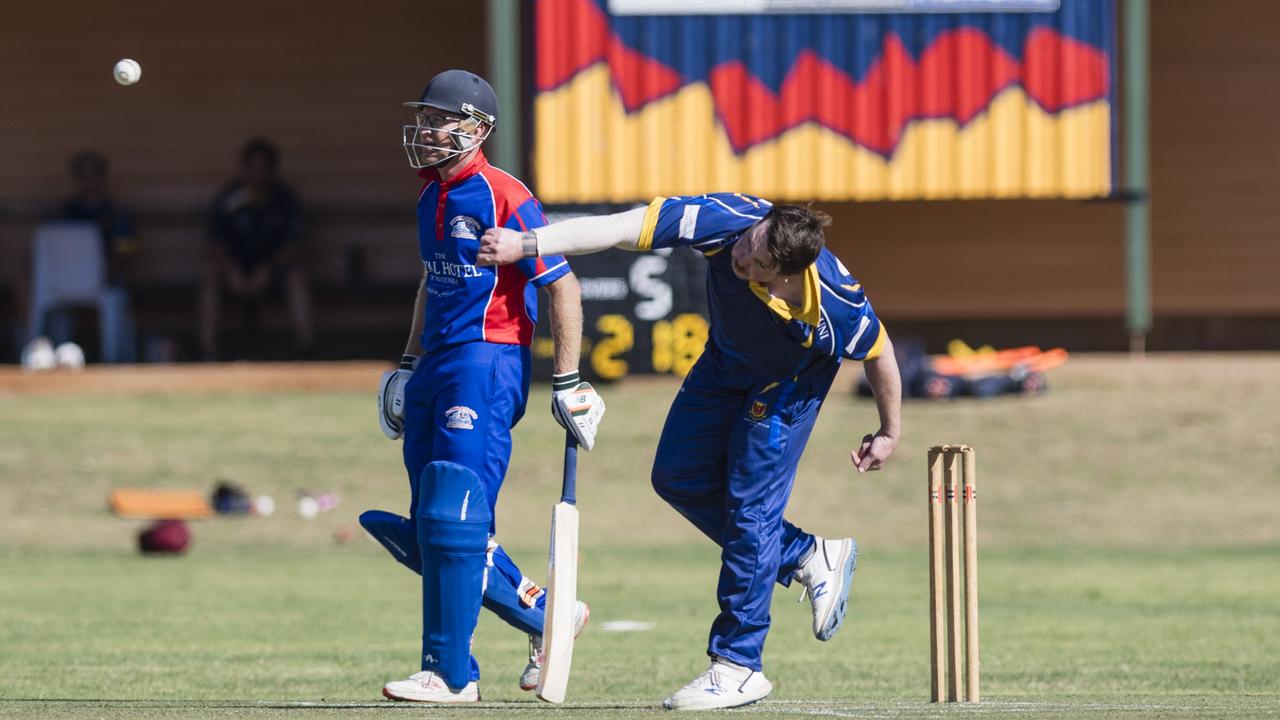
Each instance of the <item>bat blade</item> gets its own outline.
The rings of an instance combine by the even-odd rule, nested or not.
[[[543,632],[543,661],[537,691],[538,697],[547,702],[560,703],[564,701],[571,667],[575,633],[574,629],[577,598],[576,589],[579,515],[576,505],[561,501],[553,507],[547,596]]]

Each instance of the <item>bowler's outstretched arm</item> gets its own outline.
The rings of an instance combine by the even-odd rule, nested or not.
[[[626,249],[637,249],[648,207],[635,209],[610,215],[575,218],[521,233],[507,228],[489,228],[482,237],[477,263],[483,265],[500,265],[514,263],[524,258],[546,255],[575,255],[588,254],[615,247]]]
[[[886,334],[884,348],[878,356],[864,364],[867,377],[874,395],[880,420],[880,428],[873,434],[865,435],[861,444],[851,455],[852,461],[859,473],[880,469],[897,447],[902,432],[901,409],[902,388],[900,375],[892,343]]]

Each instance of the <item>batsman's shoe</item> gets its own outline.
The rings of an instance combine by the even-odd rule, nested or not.
[[[528,691],[534,690],[539,682],[543,657],[542,636],[538,635],[529,635],[529,660],[521,675],[519,683],[521,690]],[[590,614],[590,608],[585,602],[577,601],[575,616],[575,638],[580,634],[588,622]]]
[[[406,680],[390,682],[384,685],[382,692],[385,697],[392,700],[442,704],[452,704],[478,702],[480,698],[477,682],[471,681],[461,691],[453,692],[435,672],[428,670],[413,674]]]
[[[768,696],[772,690],[772,685],[762,673],[732,663],[721,658],[715,658],[708,669],[680,690],[664,700],[663,705],[668,710],[707,710],[739,707],[756,702]]]
[[[833,540],[815,537],[815,547],[810,556],[793,575],[804,587],[800,600],[807,595],[811,603],[813,615],[813,631],[818,640],[826,641],[835,636],[845,617],[857,559],[857,544],[852,538]]]

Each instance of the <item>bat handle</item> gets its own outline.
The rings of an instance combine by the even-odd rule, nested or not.
[[[571,504],[576,504],[576,465],[578,444],[572,433],[566,432],[566,438],[564,460],[564,471],[561,501]]]

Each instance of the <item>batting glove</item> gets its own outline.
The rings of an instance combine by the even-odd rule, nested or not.
[[[416,368],[419,360],[418,356],[406,354],[402,358],[398,369],[385,372],[382,376],[377,397],[380,428],[389,439],[394,440],[402,437],[404,428],[404,388]]]
[[[604,402],[589,382],[581,381],[579,372],[575,370],[567,373],[553,375],[552,412],[553,416],[560,425],[573,434],[578,444],[589,452],[593,447],[598,428],[606,410]]]

